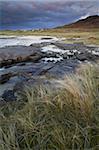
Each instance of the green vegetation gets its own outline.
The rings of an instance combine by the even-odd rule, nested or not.
[[[99,76],[98,78],[99,72],[97,65],[91,65],[85,66],[85,65],[77,69],[76,73],[65,77],[64,80],[57,81],[61,84],[62,88],[55,91],[49,88],[43,86],[39,86],[34,88],[30,87],[26,87],[23,92],[19,95],[19,99],[18,101],[0,105],[0,150],[98,150],[99,134],[98,136],[99,126]]]
[[[92,44],[99,45],[99,29],[83,29],[67,28],[61,28],[59,29],[52,29],[48,30],[34,31],[30,30],[26,31],[16,30],[18,31],[9,31],[11,30],[0,31],[0,35],[20,35],[18,36],[23,35],[34,35],[38,36],[36,35],[41,36],[39,35],[43,36],[44,35],[55,36],[59,38],[65,38],[64,42],[67,43],[84,42],[82,43],[88,44]],[[78,38],[76,41],[75,38]]]

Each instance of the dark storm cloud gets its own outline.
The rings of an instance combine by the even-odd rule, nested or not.
[[[19,28],[22,29],[41,28],[48,28],[53,27],[72,22],[80,18],[83,18],[84,16],[91,15],[99,14],[99,9],[98,11],[99,6],[99,2],[97,1],[81,1],[67,0],[52,0],[22,0],[18,1],[14,0],[13,1],[9,0],[10,1],[3,0],[3,1],[1,0],[0,5],[1,5],[0,9],[1,17],[1,23],[0,28],[3,29],[15,29]]]

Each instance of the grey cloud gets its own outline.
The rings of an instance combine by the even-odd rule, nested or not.
[[[97,1],[77,1],[71,0],[73,1],[61,0],[62,1],[56,0],[51,1],[47,0],[48,1],[40,0],[30,0],[26,1],[26,0],[19,1],[13,0],[15,1],[1,1],[1,10],[0,8],[1,16],[1,25],[0,25],[2,29],[5,28],[46,28],[53,27],[72,22],[77,19],[78,19],[82,16],[87,14],[92,15],[99,14],[99,9],[98,11],[99,6],[99,2]]]

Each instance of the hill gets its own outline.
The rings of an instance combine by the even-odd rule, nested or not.
[[[99,16],[97,15],[93,15],[95,16],[90,16],[84,19],[79,20],[76,22],[72,23],[68,25],[65,25],[57,28],[99,28]]]

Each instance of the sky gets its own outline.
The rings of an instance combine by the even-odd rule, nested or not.
[[[83,19],[91,15],[99,15],[99,0],[0,0],[0,29],[10,29],[14,30],[21,29],[26,29],[28,30],[33,29],[52,28],[59,26],[60,26],[74,22],[80,19]]]

